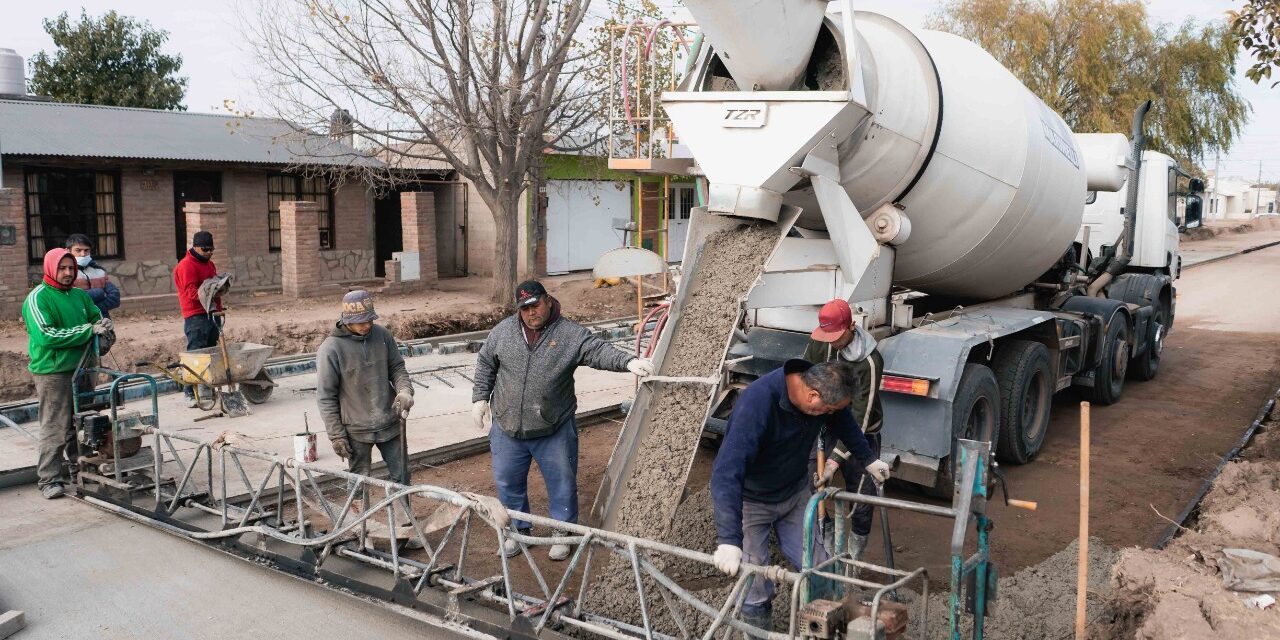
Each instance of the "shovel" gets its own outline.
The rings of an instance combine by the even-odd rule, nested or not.
[[[229,356],[225,340],[225,333],[222,327],[219,327],[218,336],[218,343],[223,359],[224,368],[229,390],[220,393],[224,413],[231,418],[251,415],[247,400],[239,389],[237,384],[233,383],[233,379]]]

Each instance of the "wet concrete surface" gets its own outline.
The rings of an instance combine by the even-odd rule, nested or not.
[[[449,639],[467,636],[402,616],[370,602],[298,580],[122,518],[71,498],[46,501],[31,486],[0,490],[0,597],[6,607],[25,611],[27,628],[15,637],[25,640],[168,638],[178,640],[249,638],[303,639],[344,637],[375,638],[423,637]]]

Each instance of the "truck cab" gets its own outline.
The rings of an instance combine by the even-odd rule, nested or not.
[[[1143,155],[1134,242],[1134,254],[1128,266],[1130,270],[1164,274],[1176,280],[1180,272],[1179,235],[1181,231],[1199,226],[1201,221],[1203,181],[1189,177],[1170,156],[1154,151],[1145,151]],[[1108,253],[1122,235],[1128,184],[1116,192],[1088,191],[1081,230],[1075,242],[1088,245],[1088,255],[1091,259]]]

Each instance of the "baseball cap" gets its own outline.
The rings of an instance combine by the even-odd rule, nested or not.
[[[370,322],[378,318],[375,311],[372,297],[367,290],[355,290],[343,295],[341,321],[345,324],[352,324]]]
[[[833,342],[843,335],[852,325],[852,311],[847,301],[840,299],[834,299],[823,305],[819,312],[819,326],[811,333],[811,337],[815,340],[823,342]]]
[[[523,307],[537,303],[544,296],[548,294],[545,288],[540,282],[534,280],[528,280],[519,284],[516,288],[516,292],[515,296],[517,307]]]
[[[213,236],[210,232],[201,230],[195,233],[193,237],[192,246],[198,248],[211,250],[215,248]]]

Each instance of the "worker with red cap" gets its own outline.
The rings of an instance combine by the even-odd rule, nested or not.
[[[814,363],[838,361],[848,363],[854,375],[855,387],[849,407],[861,428],[875,456],[879,457],[881,448],[880,431],[883,414],[878,395],[878,390],[883,369],[883,359],[876,349],[876,342],[869,332],[854,321],[852,310],[844,299],[834,299],[825,304],[819,312],[819,325],[811,334],[811,339],[803,358]],[[843,450],[835,449],[832,442],[825,442],[824,446],[828,455],[825,475],[829,478],[838,465],[848,490],[869,495],[877,495],[875,484],[860,465],[849,460]],[[860,558],[866,546],[872,523],[873,508],[868,504],[860,503],[853,510],[851,532],[848,547],[856,558]]]

